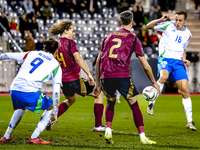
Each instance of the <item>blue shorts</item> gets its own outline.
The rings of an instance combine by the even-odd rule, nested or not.
[[[11,90],[10,93],[12,100],[13,106],[15,110],[17,109],[21,109],[26,108],[34,112],[39,114],[42,111],[40,110],[45,110],[49,108],[52,105],[53,101],[50,97],[43,93],[38,91],[39,92],[23,92]]]
[[[169,74],[169,79],[173,81],[174,82],[178,81],[179,80],[186,79],[188,80],[187,72],[183,62],[181,60],[166,58],[164,58],[160,56],[158,59],[158,65],[157,63],[158,71],[158,75],[162,69],[168,70]]]

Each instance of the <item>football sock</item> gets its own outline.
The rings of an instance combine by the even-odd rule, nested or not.
[[[59,105],[58,109],[58,113],[57,117],[61,116],[69,107],[65,102],[63,102]]]
[[[130,105],[130,107],[132,111],[134,122],[137,128],[142,127],[140,126],[144,126],[143,119],[143,117],[140,109],[137,100],[134,104]]]
[[[28,110],[29,109],[24,110],[20,109],[16,109],[18,110],[15,110],[12,117],[9,125],[7,129],[5,135],[4,133],[4,137],[6,137],[6,139],[10,139],[11,134],[13,130],[17,126],[20,121],[22,117]]]
[[[143,132],[139,134],[140,138],[146,138],[145,133]]]
[[[111,125],[114,115],[114,110],[115,102],[117,101],[107,101],[107,105],[105,111],[105,113],[106,127],[110,127],[111,129]],[[106,122],[111,122],[109,123]],[[110,126],[107,126],[108,125]]]
[[[102,104],[96,103],[94,104],[94,108],[95,122],[95,126],[98,127],[102,125],[102,120],[104,105]]]
[[[192,118],[192,104],[190,96],[189,98],[185,98],[187,99],[182,98],[182,101],[184,109],[187,119],[188,122],[192,122],[193,121]]]
[[[161,93],[164,87],[164,82],[162,85],[158,80],[157,82],[160,86],[160,89]],[[149,105],[152,104],[154,105],[156,101],[156,100],[152,101],[149,101]]]
[[[116,94],[116,98],[117,100],[120,99],[121,94],[120,93],[117,89]]]
[[[38,124],[32,135],[31,134],[31,139],[33,139],[38,138],[40,133],[46,128],[47,124],[50,120],[51,116],[51,114],[53,110],[47,110],[49,111],[46,110],[42,115]]]

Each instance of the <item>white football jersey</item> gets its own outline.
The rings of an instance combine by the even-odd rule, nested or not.
[[[154,30],[163,32],[159,45],[159,56],[162,56],[166,58],[171,58],[181,60],[181,58],[183,55],[183,53],[187,46],[192,36],[191,32],[185,27],[182,31],[177,29],[174,22],[170,21],[166,21],[161,23],[160,23],[155,26],[154,25]]]
[[[53,88],[55,84],[57,84],[61,85],[62,73],[60,66],[58,62],[51,53],[43,51],[30,51],[32,52],[20,53],[5,53],[3,57],[3,59],[10,59],[15,60],[19,63],[23,63],[17,75],[13,81],[11,85],[10,90],[13,90],[25,92],[36,92],[42,88],[42,83],[45,82],[52,80]],[[57,89],[53,89],[53,93],[56,91],[60,91]],[[60,86],[55,86],[58,87]]]

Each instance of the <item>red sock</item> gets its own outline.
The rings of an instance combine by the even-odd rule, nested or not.
[[[98,127],[102,125],[102,120],[104,105],[102,104],[96,103],[94,104],[94,108],[95,122],[95,126]]]
[[[115,101],[107,101],[107,105],[105,111],[106,126],[107,127],[111,128],[112,121],[114,116],[114,111]]]
[[[132,105],[130,105],[132,111],[134,122],[137,128],[139,133],[140,133],[144,132],[144,128],[143,117],[137,101]]]
[[[59,105],[58,109],[58,112],[57,117],[61,116],[68,108],[69,106],[64,102],[63,102]]]

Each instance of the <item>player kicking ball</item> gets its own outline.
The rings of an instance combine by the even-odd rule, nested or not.
[[[148,139],[145,135],[144,128],[143,119],[142,114],[137,101],[136,95],[138,95],[136,88],[133,83],[130,76],[129,66],[132,53],[135,52],[137,57],[142,65],[144,70],[146,74],[149,78],[153,85],[158,91],[160,93],[159,85],[156,82],[153,75],[152,70],[147,61],[142,51],[142,47],[140,41],[130,32],[133,24],[133,15],[131,11],[125,11],[120,14],[120,19],[121,29],[110,34],[106,36],[101,46],[99,55],[97,59],[96,68],[96,84],[93,92],[96,95],[100,94],[101,90],[101,86],[102,86],[107,98],[107,105],[105,111],[106,127],[105,136],[105,140],[109,143],[113,143],[111,126],[114,115],[114,108],[116,100],[116,90],[118,90],[127,102],[130,107],[132,111],[134,121],[140,136],[140,140],[142,144],[156,144],[156,142]],[[100,84],[100,78],[101,80],[101,85]]]
[[[40,133],[46,128],[47,124],[50,120],[57,122],[58,104],[59,104],[62,73],[60,66],[56,59],[54,58],[57,54],[58,42],[53,39],[48,39],[44,44],[44,51],[35,51],[20,53],[6,53],[0,56],[0,60],[10,59],[15,60],[20,64],[23,63],[17,75],[13,81],[10,88],[10,94],[12,101],[13,106],[15,111],[14,112],[9,125],[4,135],[0,141],[5,142],[11,141],[14,138],[11,136],[12,132],[16,127],[25,113],[29,110],[35,113],[39,114],[42,110],[46,110],[42,115],[38,124],[30,138],[29,143],[32,144],[50,144],[52,143],[44,140],[39,137]],[[48,96],[40,91],[44,82],[48,82],[48,81],[52,80],[53,88],[53,100]]]
[[[168,15],[164,15],[159,19],[154,20],[147,24],[147,28],[162,32],[162,37],[159,44],[159,52],[158,65],[157,63],[158,68],[158,72],[160,76],[158,81],[157,82],[160,86],[160,91],[162,91],[164,84],[168,78],[174,82],[176,84],[182,95],[182,102],[188,123],[187,123],[186,127],[191,130],[196,131],[196,128],[193,121],[192,116],[192,104],[189,91],[188,82],[188,78],[185,66],[188,67],[190,63],[190,61],[186,59],[186,54],[185,50],[192,36],[189,30],[185,25],[187,17],[187,12],[181,10],[175,13],[175,22],[166,21],[168,17]],[[147,113],[151,115],[153,115],[154,111],[154,108],[155,100],[151,102],[149,102],[149,105],[147,109]]]

